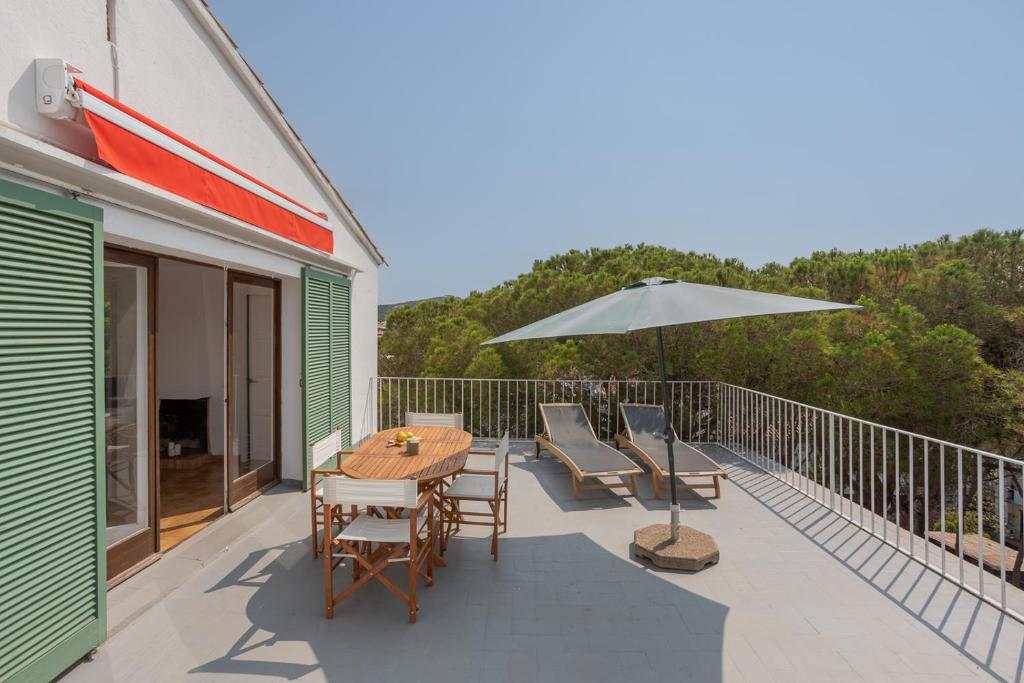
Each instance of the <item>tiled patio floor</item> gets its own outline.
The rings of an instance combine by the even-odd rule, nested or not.
[[[491,563],[484,540],[453,541],[447,568],[437,570],[435,588],[421,591],[420,623],[407,625],[404,606],[379,585],[366,589],[340,606],[333,621],[323,618],[322,564],[311,560],[308,543],[308,498],[297,491],[280,492],[251,504],[246,529],[227,550],[113,636],[94,659],[70,672],[67,681],[294,680],[329,681],[636,681],[1019,680],[1024,666],[1024,627],[717,446],[704,448],[730,472],[721,500],[684,496],[684,521],[717,537],[722,562],[696,575],[655,570],[629,557],[632,529],[667,518],[667,503],[651,499],[649,478],[642,481],[640,500],[592,491],[584,501],[572,501],[567,470],[551,457],[525,458],[529,444],[520,444],[512,461],[510,528],[501,543],[501,562]]]

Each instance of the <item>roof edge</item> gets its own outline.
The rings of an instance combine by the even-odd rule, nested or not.
[[[285,116],[283,110],[269,92],[262,80],[241,53],[240,48],[211,10],[206,0],[184,0],[185,4],[218,47],[226,59],[288,143],[304,162],[308,170],[317,180],[327,195],[334,200],[335,207],[344,219],[350,222],[355,234],[379,265],[387,265],[387,260],[340,192],[335,186]]]

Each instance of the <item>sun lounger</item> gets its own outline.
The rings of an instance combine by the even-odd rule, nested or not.
[[[667,446],[664,439],[664,411],[661,405],[635,404],[622,403],[620,408],[624,423],[624,432],[615,436],[616,446],[625,446],[639,457],[652,471],[652,480],[655,497],[660,497],[660,487],[669,477]],[[713,461],[697,449],[681,441],[676,434],[673,446],[676,474],[680,480],[677,487],[687,489],[697,489],[714,488],[716,497],[720,497],[720,478],[727,478],[727,474]],[[685,478],[712,478],[712,483],[691,484],[681,480]]]
[[[535,437],[535,453],[538,458],[542,448],[557,456],[571,471],[574,498],[578,498],[580,490],[626,488],[637,494],[637,476],[644,472],[632,460],[597,438],[581,404],[541,404],[540,409],[544,425],[544,433]],[[631,483],[604,483],[599,477],[629,476]],[[597,479],[598,483],[583,484],[583,479]]]

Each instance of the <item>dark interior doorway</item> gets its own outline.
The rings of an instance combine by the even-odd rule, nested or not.
[[[224,458],[226,305],[225,300],[226,275],[223,269],[166,258],[159,258],[159,292],[157,310],[157,383],[159,426],[160,526],[160,550],[166,552],[206,527],[225,512]]]

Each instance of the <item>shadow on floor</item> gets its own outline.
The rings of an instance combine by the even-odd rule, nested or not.
[[[308,543],[300,541],[253,552],[206,592],[210,595],[241,589],[251,591],[234,644],[221,656],[201,664],[191,672],[294,679],[317,672],[331,680],[421,681],[430,680],[575,681],[678,680],[681,675],[709,682],[722,681],[724,622],[729,608],[684,589],[605,550],[582,533],[502,540],[500,563],[490,561],[486,539],[462,539],[449,550],[449,567],[437,569],[435,587],[419,591],[421,610],[417,625],[407,624],[405,606],[379,584],[371,584],[337,607],[334,620],[325,620],[322,590],[322,562],[310,559]],[[394,579],[403,573],[395,566]]]
[[[708,454],[728,469],[730,480],[762,505],[916,620],[921,625],[937,635],[998,681],[1020,681],[1024,672],[1024,627],[971,594],[808,497],[723,447],[712,446]]]

